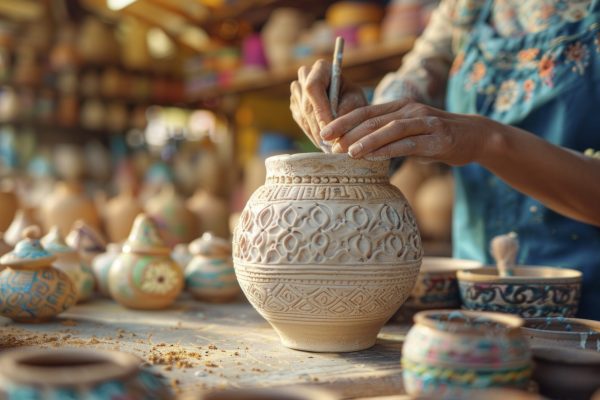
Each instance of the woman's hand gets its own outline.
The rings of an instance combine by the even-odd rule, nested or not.
[[[406,156],[413,156],[446,163],[452,165],[461,165],[480,160],[486,142],[486,133],[490,131],[491,120],[475,115],[454,114],[408,100],[401,100],[358,108],[326,125],[321,131],[322,140],[335,141],[332,151],[336,153],[348,152],[352,158],[388,158]]]
[[[321,142],[320,131],[333,120],[330,104],[327,92],[330,82],[331,64],[324,60],[317,60],[311,68],[303,66],[298,70],[298,80],[291,83],[291,90],[290,107],[294,119],[308,137],[319,147]],[[368,104],[360,87],[349,84],[342,78],[337,115],[342,116],[355,109]]]

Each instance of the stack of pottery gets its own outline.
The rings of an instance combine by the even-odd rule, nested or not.
[[[67,274],[74,284],[77,291],[77,299],[79,302],[89,300],[93,294],[95,283],[94,276],[89,266],[83,263],[77,250],[67,245],[57,226],[54,226],[41,240],[43,247],[52,254],[56,256],[56,261],[52,264],[57,268]]]
[[[28,208],[22,208],[17,211],[13,220],[8,228],[4,234],[4,241],[10,246],[14,247],[22,238],[23,231],[28,227],[36,224],[33,210]]]
[[[79,220],[74,223],[72,228],[66,238],[67,245],[77,250],[81,257],[82,262],[87,265],[91,265],[94,258],[105,251],[106,247],[106,242],[100,233],[93,227],[82,220]]]
[[[189,247],[190,253],[194,256],[185,269],[186,288],[196,299],[213,302],[222,302],[232,300],[239,294],[240,290],[237,283],[231,255],[231,247],[230,242],[221,238],[215,236],[211,233],[207,232],[200,238],[190,243]]]
[[[285,346],[308,351],[337,352],[361,350],[372,346],[381,327],[399,308],[411,292],[418,274],[422,256],[421,241],[412,210],[398,189],[389,184],[388,163],[384,161],[354,160],[343,154],[306,153],[271,157],[266,160],[267,182],[255,192],[243,211],[233,239],[233,259],[238,282],[249,301],[279,334]]]
[[[422,311],[415,316],[415,324],[408,333],[402,349],[402,359],[404,386],[409,395],[437,396],[445,398],[468,398],[469,391],[498,387],[526,389],[528,385],[531,372],[531,355],[527,339],[521,334],[520,327],[523,322],[519,317],[497,313],[442,311]]]
[[[0,397],[11,399],[60,399],[69,398],[92,399],[168,399],[174,397],[164,381],[147,370],[141,368],[142,361],[133,355],[121,352],[102,350],[66,349],[19,349],[4,353],[0,358]]]
[[[41,210],[41,218],[43,225],[46,230],[50,230],[53,226],[58,226],[62,234],[66,235],[77,220],[82,220],[89,224],[95,228],[99,228],[100,222],[98,214],[92,201],[86,198],[80,185],[73,182],[58,182],[54,191],[42,204]]]
[[[106,252],[100,254],[94,257],[92,261],[92,270],[95,279],[98,292],[105,297],[110,297],[110,294],[108,286],[109,271],[115,259],[120,255],[122,246],[121,244],[113,243],[109,243],[106,248]]]
[[[75,304],[77,297],[77,291],[71,280],[64,272],[52,266],[56,258],[49,252],[43,249],[39,240],[40,234],[39,227],[29,227],[23,232],[24,238],[16,246],[14,250],[0,258],[0,265],[6,267],[0,274],[0,315],[13,319],[14,321],[31,323],[46,321],[68,309]]]
[[[109,272],[108,286],[112,298],[126,307],[137,309],[163,309],[173,303],[182,290],[184,278],[180,267],[170,258],[170,249],[159,236],[158,229],[151,218],[143,213],[136,218],[131,232],[122,249],[122,253],[114,260]]]
[[[104,224],[109,241],[116,243],[124,241],[127,237],[131,229],[133,222],[138,214],[142,212],[142,209],[131,190],[126,190],[107,202],[102,211],[102,216]]]
[[[160,234],[168,245],[172,247],[180,243],[188,243],[194,238],[197,233],[197,224],[193,214],[186,206],[184,200],[176,193],[175,188],[171,185],[165,185],[157,195],[151,198],[146,202],[145,209],[146,213],[154,220],[159,230]]]

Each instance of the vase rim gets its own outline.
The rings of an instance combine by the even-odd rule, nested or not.
[[[492,332],[509,334],[512,332],[519,332],[521,327],[524,323],[523,319],[515,315],[493,312],[472,311],[460,310],[431,310],[417,313],[414,317],[415,324],[423,325],[436,330],[450,333],[471,334],[475,334],[479,335]],[[488,321],[497,325],[497,329],[492,329],[488,326],[483,324],[466,324],[464,320],[452,320],[453,316],[464,318],[470,322],[481,322]]]
[[[388,176],[389,160],[378,160],[356,159],[352,158],[347,154],[337,154],[312,152],[312,153],[283,154],[269,157],[265,161],[268,177],[283,175],[290,176],[314,175],[325,176]]]
[[[54,349],[32,349],[19,349],[6,352],[0,358],[0,375],[15,383],[29,385],[51,385],[64,386],[88,384],[124,378],[134,375],[139,369],[140,361],[136,356],[126,353],[108,350],[86,350],[74,348]]]

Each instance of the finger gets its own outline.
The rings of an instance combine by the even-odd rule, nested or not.
[[[338,139],[337,140],[340,152],[347,152],[350,146],[366,136],[384,127],[393,121],[401,119],[400,118],[397,111],[393,113],[385,114],[380,116],[374,117],[363,122],[349,131]]]
[[[308,75],[308,68],[305,66],[301,66],[298,71],[298,80],[301,85],[304,85],[306,81],[306,79]]]
[[[427,134],[428,135],[413,136],[396,141],[382,147],[373,152],[364,155],[364,159],[373,160],[390,159],[396,157],[415,156],[420,159],[424,159],[427,157],[433,157],[439,153],[439,137],[437,135]],[[424,156],[424,154],[429,154],[428,156]],[[438,149],[434,151],[435,147]]]
[[[391,113],[398,110],[406,104],[409,100],[400,100],[381,104],[362,107],[356,109],[343,116],[337,118],[321,130],[321,136],[323,139],[330,140],[340,137],[366,120],[382,115]]]
[[[381,128],[367,135],[349,147],[348,152],[351,157],[355,158],[359,158],[365,155],[373,152],[391,143],[410,137],[431,133],[434,126],[424,118],[413,118],[411,119],[397,119],[390,122]],[[405,145],[410,144],[409,140]]]
[[[320,128],[323,128],[328,123],[332,121],[333,117],[329,100],[327,93],[327,89],[330,83],[331,68],[331,64],[322,59],[316,61],[313,66],[307,77],[303,87],[306,95],[311,103],[316,119]]]
[[[310,129],[306,121],[302,116],[296,97],[291,97],[290,102],[290,109],[292,113],[292,116],[295,121],[300,127],[305,134],[314,144],[318,146],[318,144],[315,137],[311,134]]]
[[[310,102],[305,96],[302,101],[301,112],[302,110],[302,117],[304,121],[305,121],[309,128],[310,135],[314,137],[318,141],[320,141],[320,137],[319,134],[320,130],[317,122],[313,114],[312,104]]]

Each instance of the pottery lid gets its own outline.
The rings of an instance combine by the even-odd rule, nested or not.
[[[95,229],[82,220],[77,220],[73,225],[73,226],[66,238],[67,245],[80,251],[95,253],[99,253],[104,252],[106,243],[101,234]]]
[[[135,220],[131,231],[123,246],[123,252],[130,253],[169,254],[170,250],[163,240],[160,236],[156,225],[152,219],[145,213],[139,213]]]
[[[195,255],[214,256],[231,256],[231,243],[224,239],[216,236],[210,232],[205,232],[201,237],[191,242],[189,246],[189,252]]]
[[[56,258],[53,254],[43,248],[39,239],[41,235],[40,228],[36,226],[30,226],[23,231],[23,239],[19,241],[13,250],[0,258],[0,265],[12,267],[33,267],[50,265]]]
[[[41,243],[45,249],[54,254],[76,253],[76,249],[73,248],[67,245],[62,235],[58,226],[53,226],[47,234],[41,239]]]

